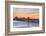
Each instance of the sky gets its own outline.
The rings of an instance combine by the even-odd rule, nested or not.
[[[20,18],[24,18],[22,17],[26,18],[29,17],[31,19],[39,19],[39,9],[33,8],[14,8],[13,11],[13,16],[16,17],[16,16]]]

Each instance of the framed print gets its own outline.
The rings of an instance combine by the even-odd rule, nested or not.
[[[6,10],[5,14],[6,18],[5,16],[6,22],[6,26],[5,24],[6,28],[6,32],[5,30],[7,36],[8,35],[12,35],[25,34],[30,34],[43,33],[45,32],[45,3],[38,3],[30,2],[26,2],[14,1],[6,1],[5,4],[6,4],[5,9],[6,7],[5,11]]]

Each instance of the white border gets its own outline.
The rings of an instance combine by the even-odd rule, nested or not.
[[[16,31],[31,31],[38,30],[42,30],[42,6],[34,6],[30,5],[30,6],[18,5],[10,5],[10,30],[11,32]],[[39,19],[39,27],[35,27],[29,28],[13,28],[13,8],[39,8],[39,16],[40,14]]]

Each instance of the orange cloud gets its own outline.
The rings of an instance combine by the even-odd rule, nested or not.
[[[19,12],[15,12],[14,11],[13,16],[17,16],[19,18],[24,18],[22,17],[26,18],[29,17],[31,19],[39,19],[39,13],[36,13],[32,14],[34,13],[30,14],[26,14],[22,12],[21,13]]]

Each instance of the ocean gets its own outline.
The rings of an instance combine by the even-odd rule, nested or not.
[[[13,28],[26,28],[30,27],[28,28],[33,27],[39,27],[39,20],[38,22],[36,21],[31,21],[33,20],[27,21],[28,20],[24,21],[13,20]]]

